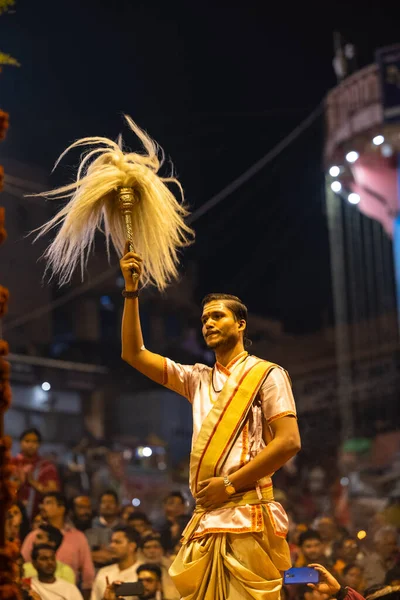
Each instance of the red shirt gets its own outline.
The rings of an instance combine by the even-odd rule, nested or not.
[[[30,474],[33,479],[46,486],[51,481],[55,481],[59,490],[60,482],[56,466],[51,462],[42,458],[38,455],[31,458],[26,457],[19,453],[17,456],[12,458],[11,462],[17,471],[17,475],[24,481],[18,490],[17,499],[23,502],[28,510],[28,516],[31,520],[37,514],[42,496],[28,483],[27,478]],[[32,490],[32,506],[27,506],[30,505],[31,492]]]

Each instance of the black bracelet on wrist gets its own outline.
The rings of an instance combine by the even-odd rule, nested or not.
[[[348,593],[347,591],[347,587],[345,587],[341,586],[340,590],[338,592],[335,596],[335,599],[338,600],[344,600]]]
[[[131,299],[138,298],[139,294],[139,289],[138,289],[134,291],[128,291],[125,289],[123,290],[122,291],[122,295],[124,298]]]

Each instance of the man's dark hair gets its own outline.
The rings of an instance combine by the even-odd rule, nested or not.
[[[41,444],[42,440],[42,438],[41,434],[38,429],[34,428],[28,428],[22,432],[19,438],[19,441],[22,441],[27,435],[32,434],[36,435],[36,436],[38,439],[39,444]]]
[[[170,498],[176,497],[180,499],[183,504],[187,503],[186,502],[185,498],[181,492],[179,491],[171,491],[164,499],[164,503]]]
[[[141,548],[141,538],[139,534],[133,527],[129,526],[124,526],[126,527],[121,526],[114,529],[112,533],[123,532],[126,537],[130,543],[135,543],[139,549],[140,546]]]
[[[110,489],[103,492],[99,497],[99,503],[101,502],[104,496],[112,496],[115,500],[116,504],[118,504],[119,506],[120,501],[118,495],[114,490]]]
[[[128,518],[128,523],[135,520],[141,520],[150,525],[151,523],[148,517],[144,512],[136,511],[135,510]]]
[[[155,574],[158,580],[161,581],[162,575],[161,569],[157,564],[151,563],[146,563],[139,566],[136,571],[137,575],[139,575],[143,571],[149,571]]]
[[[306,541],[312,540],[316,540],[315,539],[321,542],[321,538],[320,534],[316,531],[311,529],[309,529],[305,531],[299,536],[299,544],[300,548]]]
[[[67,501],[65,497],[62,493],[55,491],[49,491],[43,495],[43,500],[50,497],[55,499],[58,505],[59,506],[63,506],[66,510],[67,508]]]
[[[211,302],[216,301],[223,301],[228,309],[232,312],[234,316],[236,321],[245,320],[246,322],[246,326],[243,332],[243,341],[245,346],[250,346],[252,341],[247,338],[247,332],[248,310],[246,306],[241,299],[236,296],[228,294],[220,293],[210,293],[203,298],[202,303],[202,307]]]
[[[37,560],[39,556],[40,550],[50,550],[54,552],[55,552],[55,550],[53,546],[49,544],[40,544],[38,545],[34,545],[32,549],[31,556],[32,561],[36,561]]]
[[[39,525],[39,529],[47,533],[48,536],[50,541],[54,542],[54,547],[56,552],[58,550],[63,540],[63,535],[61,531],[57,528],[49,524],[42,523],[44,524]]]
[[[161,548],[163,548],[163,550],[165,550],[162,543],[161,539],[161,535],[158,533],[151,533],[153,534],[149,534],[142,538],[142,548],[144,548],[145,544],[149,542],[153,542],[155,541],[160,544]]]

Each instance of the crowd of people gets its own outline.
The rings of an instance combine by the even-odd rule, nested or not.
[[[157,600],[179,600],[180,596],[167,572],[180,547],[181,534],[190,518],[189,504],[180,491],[172,491],[163,499],[160,519],[150,519],[145,511],[130,504],[123,505],[115,488],[101,491],[96,503],[88,493],[81,493],[67,500],[62,492],[60,477],[54,464],[41,458],[39,451],[41,439],[38,430],[30,429],[21,434],[19,454],[13,458],[18,489],[17,499],[8,512],[6,526],[7,538],[20,543],[20,575],[24,598],[34,600],[89,600],[113,600],[117,599],[116,582],[142,582],[144,591],[142,597]],[[342,586],[347,586],[371,599],[387,587],[391,594],[400,592],[400,560],[397,528],[383,523],[363,540],[337,524],[334,518],[325,514],[310,522],[294,522],[293,516],[288,540],[294,567],[318,564]],[[286,585],[281,594],[289,600],[326,600],[333,594],[325,591],[323,586]]]

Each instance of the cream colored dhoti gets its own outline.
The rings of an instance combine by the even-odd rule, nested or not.
[[[289,548],[285,539],[276,534],[265,506],[263,510],[264,522],[264,531],[257,533],[211,533],[183,545],[169,571],[174,583],[184,600],[279,600],[282,581],[281,572],[291,567]]]

